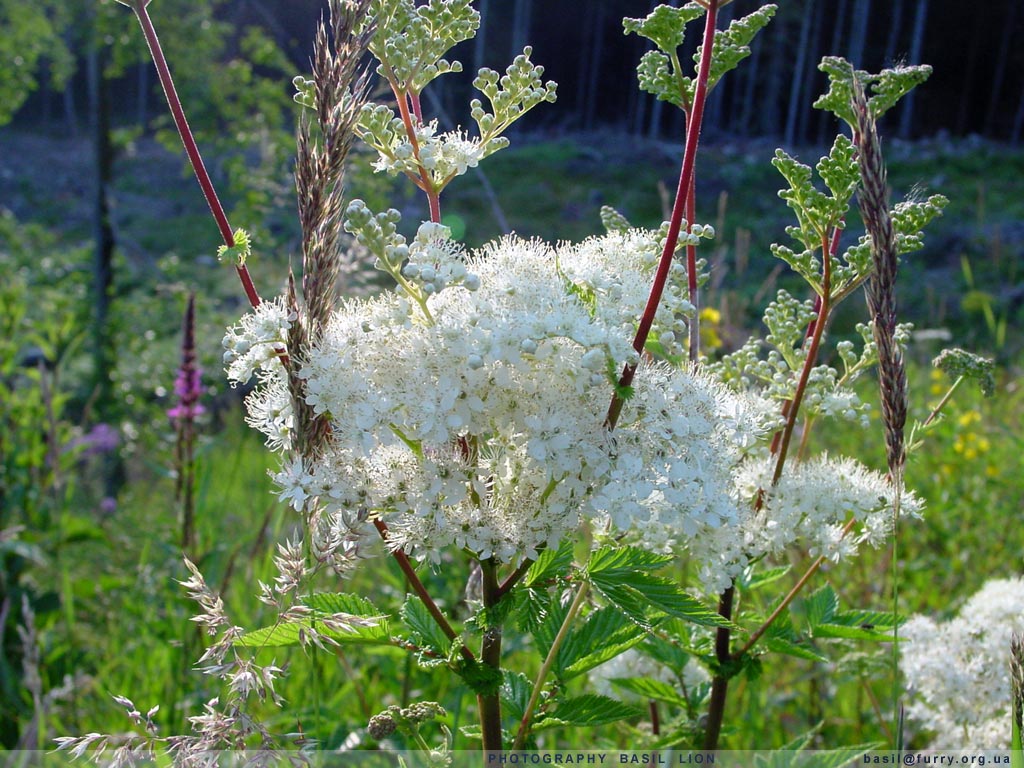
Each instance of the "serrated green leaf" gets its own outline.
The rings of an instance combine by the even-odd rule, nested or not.
[[[645,19],[633,18],[623,18],[624,34],[637,34],[650,40],[662,51],[667,54],[674,52],[684,41],[686,24],[704,15],[704,9],[694,3],[689,3],[677,9],[666,5],[659,5]]]
[[[825,662],[829,660],[826,657],[815,651],[811,647],[793,641],[784,637],[772,636],[766,636],[762,641],[763,646],[769,650],[786,655],[807,660],[818,662]]]
[[[563,604],[556,598],[552,597],[547,604],[546,613],[533,635],[539,652],[545,656],[549,651],[558,632],[564,621],[569,607],[568,603]]]
[[[585,569],[590,576],[597,574],[605,574],[610,577],[617,577],[624,578],[635,572],[657,570],[672,561],[672,557],[667,555],[661,555],[636,547],[618,547],[606,546],[592,553]]]
[[[533,587],[555,578],[563,577],[567,575],[573,563],[573,549],[571,541],[566,540],[562,542],[557,549],[546,549],[540,553],[537,559],[529,568],[523,582],[528,587]]]
[[[422,649],[431,651],[442,658],[446,658],[451,650],[452,643],[444,633],[419,599],[410,594],[400,611],[401,618],[412,634],[414,643]]]
[[[217,257],[219,261],[226,262],[230,262],[236,266],[244,266],[251,253],[251,242],[250,235],[244,229],[236,229],[233,235],[234,244],[230,246],[224,245],[220,246],[217,251]]]
[[[803,600],[804,611],[808,624],[812,629],[821,624],[831,622],[838,608],[838,597],[830,585],[825,585]]]
[[[382,620],[378,625],[366,627],[354,627],[349,630],[329,629],[314,616],[298,621],[278,624],[258,629],[244,634],[233,643],[240,647],[259,648],[286,647],[300,645],[304,636],[308,635],[311,629],[318,635],[340,644],[363,645],[392,645],[386,622]]]
[[[646,628],[651,628],[653,618],[659,615],[667,615],[706,626],[735,626],[688,594],[671,580],[651,574],[671,560],[669,556],[659,555],[634,547],[605,547],[593,553],[587,567],[588,578],[595,589],[633,621]]]
[[[727,72],[737,67],[739,63],[751,54],[749,46],[755,35],[769,23],[777,10],[777,5],[768,4],[741,18],[732,21],[726,29],[716,31],[712,51],[712,62],[709,70],[708,89],[712,89]],[[698,47],[693,57],[699,67],[703,46]]]
[[[617,688],[629,691],[645,699],[649,699],[685,708],[688,704],[686,698],[670,684],[666,682],[645,677],[633,678],[613,679],[612,684]]]
[[[883,642],[892,640],[893,636],[890,627],[888,632],[877,628],[868,628],[861,626],[851,626],[829,623],[822,623],[814,626],[811,631],[815,638],[849,639],[854,640],[877,641]]]
[[[383,612],[377,609],[369,600],[357,595],[345,593],[328,593],[322,592],[312,594],[302,598],[301,603],[308,607],[326,614],[343,613],[359,616],[370,617],[381,616]]]
[[[510,718],[515,721],[520,721],[525,713],[533,687],[532,683],[523,673],[514,673],[505,669],[504,674],[504,680],[501,690],[501,698],[503,706],[503,716]]]
[[[534,634],[547,617],[552,598],[547,590],[521,587],[512,592],[510,596],[515,603],[515,609],[514,614],[517,625],[524,634]]]
[[[569,680],[611,659],[640,642],[645,634],[644,630],[613,607],[609,606],[590,613],[582,625],[573,629],[562,644],[556,657],[555,670],[561,680]]]
[[[656,635],[648,635],[641,647],[641,652],[668,667],[677,673],[681,673],[696,653],[682,647],[676,642],[671,642]],[[659,633],[672,638],[686,637],[689,631],[688,625],[681,621],[672,619],[659,624]]]
[[[356,595],[341,593],[316,593],[302,598],[302,604],[312,609],[313,614],[298,621],[278,624],[248,632],[234,643],[241,647],[286,647],[300,644],[300,635],[312,629],[319,635],[342,644],[391,645],[389,626],[382,613],[369,601]],[[345,630],[332,629],[323,625],[322,618],[343,614],[358,618],[379,620],[371,626],[360,626]]]
[[[566,725],[579,726],[599,726],[642,715],[641,710],[608,697],[591,694],[587,694],[561,701],[553,712],[538,720],[531,729],[535,732]]]
[[[751,574],[746,580],[744,585],[746,590],[756,590],[769,585],[782,578],[790,572],[792,566],[780,566]]]

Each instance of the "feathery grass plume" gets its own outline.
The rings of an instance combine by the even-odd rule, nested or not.
[[[368,78],[366,70],[358,72],[360,62],[369,45],[372,28],[359,35],[353,34],[369,10],[369,0],[334,0],[330,3],[333,43],[329,40],[326,25],[319,24],[314,45],[313,70],[313,91],[317,128],[304,116],[299,130],[296,178],[299,212],[303,241],[302,293],[306,308],[305,320],[309,333],[316,334],[326,321],[334,303],[336,282],[339,269],[339,236],[345,163],[355,137],[354,129],[367,96]]]
[[[1014,633],[1011,638],[1010,649],[1011,707],[1011,763],[1014,768],[1024,768],[1024,721],[1024,676],[1024,636]]]
[[[855,77],[852,104],[857,120],[856,140],[861,180],[858,201],[866,229],[871,238],[871,250],[874,267],[872,274],[866,285],[866,298],[873,325],[873,334],[878,350],[882,413],[885,426],[888,468],[893,482],[898,482],[905,462],[904,428],[907,414],[907,377],[901,350],[896,339],[897,308],[895,290],[898,263],[895,232],[888,204],[887,175],[875,121],[869,110],[863,87]]]
[[[318,26],[314,45],[312,105],[316,115],[316,126],[304,116],[300,124],[295,175],[303,253],[301,306],[292,279],[289,284],[288,297],[289,308],[297,318],[290,329],[288,348],[300,355],[321,332],[334,306],[342,258],[339,237],[343,207],[343,184],[346,160],[355,137],[354,129],[368,94],[368,72],[358,69],[374,32],[372,23],[356,35],[370,9],[370,0],[330,0],[331,35],[323,21]],[[306,405],[303,383],[293,376],[289,382],[295,411],[295,447],[304,457],[316,454],[327,439],[328,425]]]

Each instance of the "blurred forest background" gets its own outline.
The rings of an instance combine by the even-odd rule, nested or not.
[[[842,55],[870,72],[898,63],[930,63],[936,71],[927,88],[895,113],[899,136],[907,139],[943,132],[1019,142],[1024,122],[1024,48],[1018,44],[1024,28],[1024,11],[1016,0],[994,0],[981,7],[958,0],[790,0],[782,2],[771,33],[756,40],[750,61],[711,98],[708,130],[719,136],[774,136],[790,145],[823,141],[830,128],[809,106],[825,81],[815,67],[822,55]],[[659,3],[646,0],[477,0],[484,22],[478,37],[457,52],[467,68],[464,77],[443,78],[438,97],[454,121],[467,122],[459,106],[474,72],[482,66],[500,68],[529,43],[553,80],[563,84],[558,107],[533,121],[532,129],[573,130],[605,127],[631,134],[655,137],[678,135],[679,119],[638,93],[631,73],[647,41],[622,35],[622,16],[643,17]],[[7,110],[18,105],[13,89],[28,97],[15,124],[81,131],[95,108],[97,66],[105,73],[116,123],[145,125],[161,108],[160,95],[154,91],[152,69],[130,16],[112,0],[85,2],[3,0],[0,9],[5,28],[3,46],[5,69],[0,88]],[[181,77],[217,79],[206,67],[240,56],[262,69],[285,64],[297,72],[307,70],[313,29],[324,4],[318,0],[159,0],[150,10],[168,37],[180,35],[188,61],[178,61]],[[737,0],[722,8],[722,24],[759,6],[756,0]],[[686,50],[691,56],[700,35],[691,35]]]
[[[273,547],[293,521],[275,500],[265,473],[271,459],[239,415],[240,393],[224,387],[218,342],[247,307],[233,272],[215,261],[218,234],[187,167],[137,23],[129,9],[114,0],[0,0],[0,294],[0,745],[49,748],[51,736],[124,726],[109,692],[133,695],[143,710],[161,701],[160,726],[177,730],[212,692],[188,669],[199,643],[177,584],[183,548],[199,564],[240,625],[259,626],[252,585],[272,578]],[[939,511],[900,553],[912,565],[903,588],[908,611],[955,608],[948,598],[977,588],[996,562],[1018,573],[1024,528],[1004,522],[1023,507],[1019,468],[1024,398],[1011,373],[1020,370],[1024,303],[1024,9],[1020,0],[780,0],[777,17],[754,43],[752,54],[710,97],[698,174],[698,218],[719,231],[712,250],[707,352],[729,349],[759,327],[760,310],[787,278],[768,252],[790,223],[769,158],[781,144],[812,165],[839,128],[810,106],[825,86],[816,64],[823,55],[841,55],[870,72],[899,62],[932,64],[934,76],[888,115],[882,127],[895,199],[938,191],[953,201],[920,252],[905,261],[900,308],[922,330],[912,348],[915,413],[926,413],[948,383],[925,368],[940,344],[957,343],[994,356],[1002,367],[1003,399],[994,407],[970,395],[940,430],[943,447],[916,460],[909,481]],[[469,83],[479,66],[502,70],[527,43],[559,88],[558,103],[537,108],[517,127],[512,146],[457,182],[443,200],[446,222],[472,246],[509,230],[556,241],[600,232],[599,207],[612,204],[638,225],[657,226],[678,171],[683,116],[637,90],[635,69],[646,41],[622,35],[622,16],[643,17],[658,3],[647,0],[476,0],[485,21],[479,35],[453,51],[467,72],[438,79],[428,92],[424,111],[446,130],[468,124]],[[197,139],[235,224],[254,233],[253,277],[266,297],[279,293],[299,245],[292,174],[296,119],[291,77],[308,71],[313,31],[327,4],[322,0],[153,0],[150,7]],[[297,658],[287,697],[300,702],[313,674],[338,730],[316,735],[336,746],[353,726],[340,707],[379,698],[374,679],[417,685],[403,660],[360,674]],[[202,415],[188,435],[170,416],[182,357],[182,316],[195,292],[195,355],[203,374]],[[368,173],[369,155],[361,154],[347,180],[350,195],[402,209],[410,232],[424,205],[402,185]],[[771,691],[754,687],[744,704],[756,744],[785,743],[794,721],[769,717]],[[846,731],[823,733],[834,744],[873,739],[871,717],[846,711]],[[834,448],[884,464],[880,440],[851,432]],[[873,564],[867,560],[847,576],[846,589],[877,595]],[[374,272],[353,252],[348,289],[365,290]],[[724,8],[722,24],[753,10],[757,0],[737,0]],[[832,332],[848,338],[863,315],[851,309]],[[855,692],[878,670],[849,671]],[[401,591],[401,576],[382,569],[376,576]],[[821,700],[785,704],[820,714]],[[319,714],[300,711],[303,725],[314,730]],[[692,30],[683,57],[692,55],[700,33]],[[792,690],[812,689],[796,669]],[[450,587],[458,593],[467,574],[455,572]]]

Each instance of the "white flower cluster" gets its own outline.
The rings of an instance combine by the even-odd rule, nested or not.
[[[331,441],[317,461],[291,460],[277,477],[282,496],[298,510],[314,506],[355,519],[364,510],[385,520],[391,531],[390,545],[430,559],[451,544],[507,563],[535,557],[542,546],[553,546],[583,518],[597,518],[621,530],[634,529],[647,544],[662,550],[740,519],[730,491],[735,465],[766,433],[763,404],[734,394],[702,374],[643,362],[617,428],[610,434],[603,424],[613,384],[624,364],[639,361],[630,341],[646,300],[658,253],[655,234],[635,231],[555,248],[510,237],[460,262],[441,231],[420,229],[404,273],[424,282],[444,273],[460,286],[428,295],[429,313],[395,291],[372,300],[350,300],[337,311],[315,347],[301,352],[308,405],[331,420]],[[280,415],[290,413],[284,377],[266,374],[250,400],[250,420],[282,449]],[[672,285],[658,314],[658,326],[672,328],[691,308],[681,287]]]
[[[289,312],[282,297],[272,301],[264,301],[251,313],[244,316],[238,325],[228,329],[223,341],[224,350],[223,361],[230,380],[243,383],[249,380],[256,370],[270,371],[274,361],[285,348],[289,327],[295,319]]]
[[[415,128],[416,149],[405,133],[404,127],[391,133],[391,145],[386,147],[378,146],[378,159],[373,166],[376,171],[392,173],[408,172],[418,175],[421,167],[429,173],[434,185],[442,185],[454,177],[465,174],[469,168],[475,168],[485,155],[485,148],[478,139],[471,139],[463,132],[457,130],[437,135],[437,121],[424,124],[417,124]]]
[[[1024,578],[991,580],[963,606],[957,616],[945,623],[938,623],[928,617],[914,616],[901,629],[903,640],[901,666],[912,696],[907,712],[909,717],[934,735],[932,748],[949,749],[962,747],[1004,749],[1011,743],[1011,697],[1009,661],[1012,634],[1024,634]]]
[[[451,231],[449,227],[431,222],[424,222],[418,229],[416,237],[407,247],[399,246],[405,252],[394,255],[407,261],[401,273],[406,277],[420,284],[427,295],[432,294],[452,285],[461,285],[471,292],[477,290],[480,285],[480,278],[467,269],[465,257],[461,246],[451,239]]]

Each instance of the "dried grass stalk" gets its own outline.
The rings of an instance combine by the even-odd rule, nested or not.
[[[908,392],[906,372],[902,351],[896,341],[895,334],[897,319],[896,282],[898,264],[895,233],[888,203],[887,175],[875,122],[870,112],[862,86],[855,80],[853,106],[858,122],[856,140],[861,181],[858,201],[867,232],[870,236],[874,270],[866,285],[866,298],[873,325],[873,335],[878,350],[882,413],[885,426],[888,468],[894,483],[899,481],[905,461],[904,429],[906,420]]]
[[[314,45],[313,68],[315,123],[304,115],[299,128],[295,177],[302,242],[301,301],[293,278],[289,281],[288,301],[296,318],[290,329],[289,350],[299,357],[319,335],[329,318],[337,297],[337,285],[344,257],[340,240],[341,220],[344,210],[343,185],[346,161],[355,137],[355,127],[368,94],[369,72],[361,66],[374,31],[372,24],[365,23],[371,0],[330,0],[331,35],[323,21],[319,24]],[[292,375],[290,382],[296,421],[295,449],[303,456],[314,456],[323,446],[329,431],[326,422],[305,403],[303,382]]]

